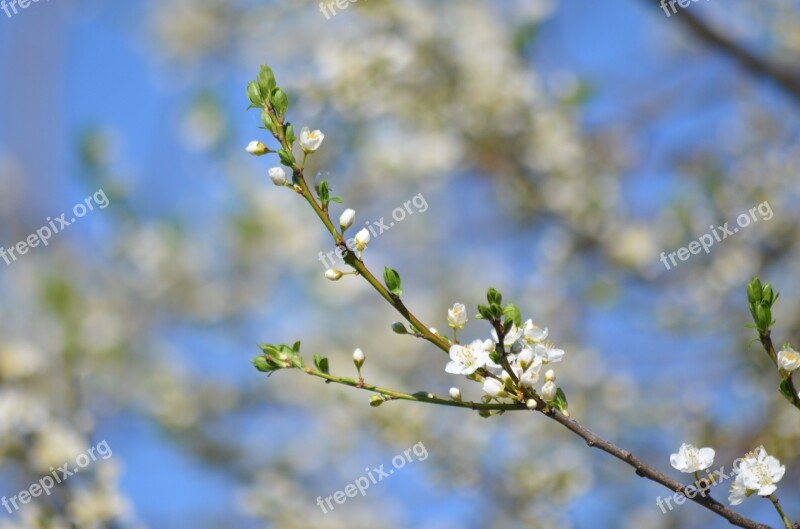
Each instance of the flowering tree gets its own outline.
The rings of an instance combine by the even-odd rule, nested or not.
[[[299,340],[294,345],[262,344],[263,354],[254,359],[255,368],[269,374],[286,369],[296,369],[329,382],[352,387],[374,393],[369,403],[375,407],[392,400],[403,400],[475,410],[484,417],[515,411],[538,413],[556,422],[584,440],[588,446],[602,450],[635,469],[637,475],[651,480],[708,509],[736,526],[755,529],[769,527],[738,514],[712,498],[708,492],[716,477],[701,478],[699,472],[710,469],[714,461],[715,450],[685,444],[669,458],[674,469],[694,475],[696,481],[687,485],[668,477],[630,452],[600,437],[570,416],[566,394],[556,383],[557,377],[550,365],[560,362],[566,354],[548,339],[548,330],[522,318],[521,308],[512,303],[503,303],[503,295],[493,287],[488,290],[485,304],[478,305],[476,318],[487,321],[491,329],[491,338],[461,344],[456,333],[467,324],[467,308],[458,302],[448,312],[447,321],[454,334],[452,339],[422,322],[404,303],[401,277],[395,269],[385,267],[382,282],[369,270],[362,257],[371,240],[370,231],[364,227],[350,240],[345,234],[355,221],[355,211],[347,208],[340,216],[337,228],[329,212],[330,202],[342,202],[342,198],[331,196],[330,184],[325,179],[309,184],[304,173],[308,158],[318,150],[326,136],[320,131],[304,127],[297,138],[292,122],[287,121],[289,102],[287,95],[277,84],[273,71],[263,65],[256,80],[249,83],[247,93],[251,108],[260,109],[263,128],[271,133],[277,144],[274,149],[259,141],[250,142],[246,150],[257,157],[274,153],[291,172],[291,180],[282,167],[274,167],[268,172],[275,186],[289,188],[306,201],[332,237],[338,255],[349,267],[348,272],[330,267],[325,273],[327,280],[338,281],[345,275],[360,276],[407,321],[391,325],[395,333],[422,339],[450,356],[444,371],[481,384],[484,395],[480,402],[462,400],[460,388],[452,387],[447,399],[428,392],[409,393],[368,384],[362,373],[366,358],[361,348],[352,355],[358,378],[343,377],[331,373],[328,359],[315,354],[312,368],[301,355]],[[769,498],[787,529],[798,527],[785,514],[775,493],[786,468],[762,447],[733,463],[735,478],[728,499],[731,505],[738,505],[751,494]],[[782,374],[781,392],[796,406],[800,399],[792,380],[792,371],[800,367],[800,357],[788,344],[777,355],[770,341],[771,309],[778,297],[769,284],[764,285],[756,277],[748,286],[747,296],[760,340]],[[542,369],[546,369],[541,386],[537,386]],[[296,145],[302,154],[298,159],[295,152]]]

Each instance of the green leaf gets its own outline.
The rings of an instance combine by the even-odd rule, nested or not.
[[[330,201],[329,187],[328,186],[327,181],[323,180],[318,183],[316,187],[321,204],[323,210],[326,210],[328,205]]]
[[[487,293],[487,299],[490,305],[502,305],[502,296],[500,292],[493,288],[490,288]]]
[[[270,67],[262,65],[259,72],[257,82],[260,93],[264,96],[269,96],[277,86],[274,74]]]
[[[248,84],[247,91],[247,96],[252,105],[248,108],[251,108],[263,107],[263,99],[260,92],[258,84],[254,81],[252,81]]]
[[[791,382],[789,378],[782,380],[779,386],[779,391],[789,402],[794,403],[794,395],[792,390],[792,386]]]
[[[522,318],[521,313],[518,307],[514,303],[510,303],[505,307],[503,312],[507,319],[511,321],[519,327],[522,323]]]
[[[289,123],[287,123],[284,130],[284,134],[286,139],[291,147],[294,143],[296,139],[293,126]]]
[[[562,389],[558,387],[555,399],[552,403],[553,406],[563,413],[568,409],[568,403],[566,397]]]
[[[328,199],[332,202],[335,202],[340,204],[343,203],[343,199],[337,196],[333,196]]]
[[[300,351],[301,341],[296,341],[293,345],[293,347],[292,348],[294,352],[299,353]]]
[[[282,116],[286,113],[289,105],[289,100],[287,95],[280,88],[276,88],[272,93],[270,99],[273,107],[277,115]]]
[[[314,354],[314,364],[317,369],[321,372],[325,374],[329,374],[329,363],[328,358],[321,357],[319,354]]]
[[[267,130],[274,134],[276,129],[275,130],[275,125],[273,121],[271,116],[269,115],[265,109],[262,109],[261,116],[261,120]]]
[[[294,163],[294,157],[284,149],[279,149],[277,152],[282,163],[288,167],[293,167]]]
[[[489,307],[482,305],[479,304],[477,308],[479,313],[478,315],[480,318],[478,319],[484,319],[491,320],[492,318],[492,313]]]
[[[397,296],[401,296],[403,292],[401,284],[401,280],[399,275],[397,271],[388,267],[384,267],[384,281],[387,288],[393,295]]]

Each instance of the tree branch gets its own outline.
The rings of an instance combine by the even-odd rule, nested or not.
[[[728,56],[744,70],[752,75],[772,81],[797,103],[800,104],[800,77],[790,72],[766,58],[762,57],[747,49],[742,45],[721,32],[713,28],[701,18],[693,14],[688,9],[680,9],[676,16],[681,23],[692,32],[695,37],[715,50]],[[654,4],[653,0],[644,0],[648,5],[660,7],[660,0]]]

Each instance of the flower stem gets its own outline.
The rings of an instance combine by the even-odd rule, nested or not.
[[[781,518],[783,522],[786,529],[793,529],[793,525],[784,512],[781,506],[777,497],[773,494],[769,496],[769,498],[775,507]]]
[[[466,408],[475,410],[504,411],[527,410],[524,405],[517,403],[483,403],[463,401],[458,401],[440,398],[430,393],[421,392],[410,394],[376,386],[365,383],[362,379],[358,381],[350,378],[334,376],[306,366],[302,369],[308,374],[325,380],[329,382],[356,388],[381,395],[392,400],[405,400],[453,407]]]

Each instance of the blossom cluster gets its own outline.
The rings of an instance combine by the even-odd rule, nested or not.
[[[731,505],[739,505],[747,497],[754,494],[764,497],[770,497],[777,489],[777,484],[782,478],[785,473],[785,466],[780,464],[779,460],[773,456],[769,455],[762,446],[754,451],[735,461],[733,467],[736,478],[730,489],[729,501]],[[695,473],[710,468],[714,463],[715,451],[711,448],[697,448],[690,444],[683,443],[678,452],[670,455],[670,463],[677,470],[687,473]]]
[[[535,393],[535,385],[540,381],[542,366],[562,361],[565,353],[548,340],[548,329],[539,327],[529,319],[523,323],[515,306],[509,304],[503,312],[506,316],[506,322],[493,321],[498,324],[491,332],[491,338],[483,340],[478,339],[464,345],[454,340],[449,350],[450,359],[445,368],[446,373],[464,375],[471,379],[483,382],[484,400],[524,397],[526,390]],[[538,394],[544,401],[550,403],[556,401],[559,394],[554,370],[548,369],[544,374],[544,381]],[[448,312],[448,324],[455,332],[466,325],[468,317],[464,304],[456,303]],[[489,293],[490,307],[478,307],[483,312],[476,317],[491,320],[493,288]],[[460,395],[458,388],[452,388],[451,395]],[[535,408],[536,402],[531,398],[528,403],[531,408]]]

